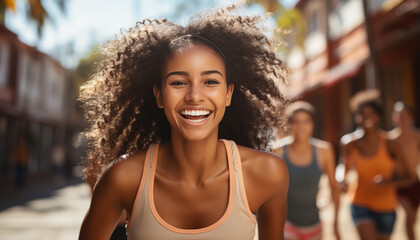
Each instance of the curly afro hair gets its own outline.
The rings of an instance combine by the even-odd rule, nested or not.
[[[283,109],[287,102],[278,87],[285,82],[288,71],[286,64],[275,53],[276,43],[264,34],[264,18],[258,16],[248,17],[236,13],[237,5],[217,10],[211,10],[192,18],[186,26],[181,26],[166,20],[143,20],[106,45],[104,49],[106,56],[101,65],[100,71],[81,87],[80,100],[84,106],[86,118],[89,122],[89,127],[83,134],[88,143],[88,151],[86,161],[85,175],[90,176],[100,174],[103,168],[113,160],[124,154],[129,154],[147,147],[153,143],[170,141],[170,126],[162,110],[157,107],[152,87],[161,87],[161,71],[167,58],[178,49],[192,43],[206,45],[220,54],[226,62],[227,82],[235,85],[231,106],[227,109],[219,127],[219,138],[234,140],[237,144],[256,149],[268,150],[268,143],[273,138],[272,127],[284,126]],[[181,37],[186,35],[199,37]]]

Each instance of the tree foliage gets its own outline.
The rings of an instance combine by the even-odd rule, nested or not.
[[[46,21],[48,19],[52,20],[48,12],[45,7],[45,5],[42,0],[25,0],[25,6],[26,14],[28,18],[36,23],[38,36],[41,37],[43,28]],[[6,11],[16,12],[16,0],[0,0],[0,24],[4,24],[5,20],[4,16]],[[51,0],[60,10],[63,15],[66,10],[66,0]]]

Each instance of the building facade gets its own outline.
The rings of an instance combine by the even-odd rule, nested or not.
[[[0,180],[13,178],[15,165],[19,155],[18,142],[24,140],[27,153],[27,167],[30,175],[49,173],[53,170],[52,149],[58,145],[65,146],[67,163],[74,161],[72,154],[72,139],[80,126],[81,120],[75,101],[77,93],[72,83],[71,72],[51,57],[21,42],[18,37],[4,26],[0,24]]]
[[[391,119],[392,105],[399,100],[403,100],[420,112],[420,60],[420,3],[416,0],[299,0],[295,7],[300,9],[307,23],[308,32],[306,37],[304,46],[289,44],[291,51],[287,56],[287,60],[292,70],[292,74],[289,84],[289,97],[306,100],[312,103],[317,108],[316,129],[315,136],[331,141],[336,147],[341,136],[355,129],[352,113],[349,108],[349,99],[358,91],[374,88],[379,89],[384,106],[384,119],[382,124],[385,129],[390,129],[392,125]],[[420,116],[417,116],[417,124],[419,124]]]

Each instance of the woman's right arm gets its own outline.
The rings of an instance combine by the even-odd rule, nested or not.
[[[140,164],[139,164],[129,159],[122,161],[118,161],[113,164],[106,170],[104,172],[95,186],[92,197],[90,206],[82,224],[79,237],[80,240],[110,239],[110,238],[122,215],[125,209],[130,210],[135,198],[136,193],[136,189],[140,180],[142,169],[139,169]]]
[[[337,182],[338,182],[341,189],[345,192],[347,192],[348,188],[347,179],[347,175],[349,171],[353,166],[351,159],[349,156],[349,149],[353,143],[354,142],[345,142],[341,141],[340,144],[340,154],[339,159],[340,165],[336,171],[340,171],[336,175]]]

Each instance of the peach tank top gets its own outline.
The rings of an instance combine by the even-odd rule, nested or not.
[[[386,140],[385,138],[381,138],[379,144],[378,151],[373,157],[366,157],[361,155],[359,151],[355,148],[350,152],[350,156],[354,161],[356,170],[358,174],[358,178],[357,182],[351,186],[349,193],[353,204],[369,208],[375,211],[393,211],[397,204],[397,200],[394,185],[389,184],[385,185],[374,185],[373,180],[376,175],[380,175],[384,178],[391,178],[394,167],[394,162],[387,151]]]
[[[247,240],[252,240],[255,234],[256,220],[249,208],[245,192],[242,173],[241,159],[236,144],[232,141],[222,140],[226,148],[227,154],[229,173],[229,198],[226,210],[222,217],[217,221],[209,226],[197,229],[182,229],[172,226],[159,216],[154,204],[153,189],[155,175],[157,163],[157,159],[159,144],[151,145],[148,150],[146,156],[143,173],[130,219],[128,223],[127,230],[128,239],[133,240],[182,240],[192,239],[197,240],[203,239],[210,240],[214,239]]]

